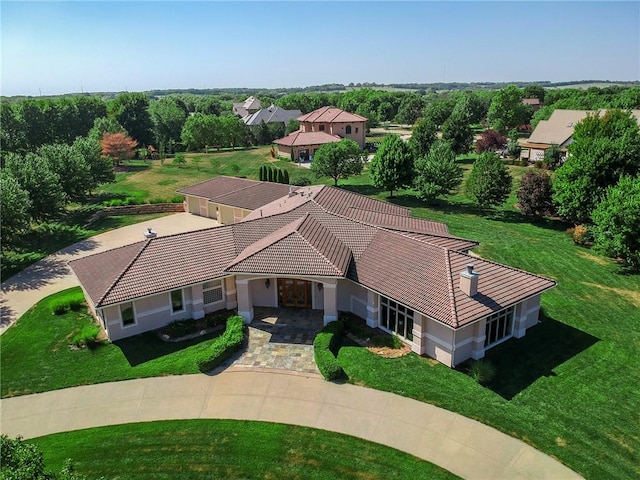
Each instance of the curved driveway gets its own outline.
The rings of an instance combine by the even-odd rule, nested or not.
[[[20,435],[30,438],[53,433],[115,424],[173,419],[246,419],[307,426],[351,435],[399,449],[436,464],[464,478],[477,479],[571,479],[580,477],[557,461],[522,442],[478,422],[428,404],[389,393],[351,385],[327,382],[317,376],[295,375],[280,371],[228,369],[216,375],[193,375],[160,377],[84,386],[0,400],[2,432],[11,436]]]
[[[53,433],[105,425],[170,419],[219,418],[258,420],[308,426],[352,435],[399,449],[434,463],[464,478],[499,479],[567,479],[580,477],[557,461],[522,442],[478,422],[437,407],[393,394],[351,385],[340,385],[324,381],[316,375],[297,375],[292,372],[231,368],[213,376],[199,375],[160,377],[84,386],[0,400],[1,433],[29,438]],[[66,248],[36,263],[2,284],[0,333],[38,301],[51,294],[79,284],[67,266],[69,260],[142,240],[144,231],[150,226],[161,236],[218,225],[213,220],[186,214],[176,214],[101,234]]]

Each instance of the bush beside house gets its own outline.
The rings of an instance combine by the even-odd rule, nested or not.
[[[314,355],[316,364],[321,373],[326,380],[333,380],[343,377],[345,373],[335,357],[335,353],[341,338],[344,332],[344,323],[341,319],[329,323],[318,333],[314,340]]]
[[[220,363],[228,358],[243,345],[245,337],[244,325],[242,317],[238,316],[233,316],[228,319],[225,331],[212,345],[210,349],[201,357],[196,359],[196,364],[201,372],[207,372],[218,366]]]

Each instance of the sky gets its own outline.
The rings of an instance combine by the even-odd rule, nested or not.
[[[41,2],[0,0],[0,93],[4,95],[54,95],[62,93],[136,91],[167,89],[242,87],[255,88],[301,87],[331,83],[370,82],[387,83],[482,82],[599,80],[640,81],[640,1],[572,1],[566,2],[410,1],[288,1],[235,2],[107,1]]]

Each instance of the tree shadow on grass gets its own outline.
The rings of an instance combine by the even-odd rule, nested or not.
[[[552,370],[597,343],[600,339],[589,334],[546,316],[541,312],[539,324],[529,329],[523,338],[510,340],[489,350],[485,358],[496,367],[496,377],[486,386],[506,399],[511,400],[515,395],[524,390],[541,377],[551,377],[556,375]]]
[[[506,210],[502,210],[489,213],[485,216],[488,220],[497,221],[505,223],[520,224],[527,223],[542,228],[564,232],[573,225],[556,218],[542,217],[543,218],[538,217],[536,218],[528,217],[516,211]]]
[[[214,331],[196,338],[175,342],[167,342],[160,339],[155,332],[148,332],[113,342],[114,345],[120,349],[129,363],[132,367],[178,352],[192,346],[212,339],[220,335],[222,331]]]
[[[361,184],[363,185],[339,185],[340,188],[356,193],[358,193],[362,195],[371,196],[380,194],[383,190],[372,185]]]

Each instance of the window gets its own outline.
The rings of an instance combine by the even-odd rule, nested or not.
[[[203,284],[203,303],[206,305],[222,301],[223,299],[222,280],[215,280]]]
[[[184,307],[183,296],[182,290],[175,290],[170,292],[172,313],[176,313],[184,311]]]
[[[385,297],[381,297],[380,323],[385,328],[408,340],[412,340],[413,336],[412,332],[413,328],[413,319],[414,311],[391,300]]]
[[[325,125],[321,124],[320,126],[319,124],[319,131],[324,131],[325,129]]]
[[[485,338],[484,344],[485,348],[490,347],[510,337],[512,333],[514,312],[514,307],[509,308],[496,313],[488,317],[486,321]]]
[[[357,134],[359,130],[357,126],[355,129],[355,133]]]
[[[345,130],[346,134],[351,134],[352,132],[352,127],[349,125],[347,125]]]
[[[133,303],[129,302],[120,305],[120,309],[122,321],[122,326],[124,327],[136,324],[134,312]]]

